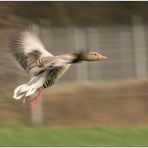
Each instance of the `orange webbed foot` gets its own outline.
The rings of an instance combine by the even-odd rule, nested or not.
[[[34,97],[31,103],[31,107],[33,111],[36,107],[41,95],[41,90],[39,90],[38,94]]]

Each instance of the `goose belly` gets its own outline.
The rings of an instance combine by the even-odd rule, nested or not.
[[[63,76],[63,74],[67,71],[70,66],[70,64],[67,64],[67,65],[60,67],[54,69],[54,70],[47,72],[47,79],[43,85],[44,88],[46,88],[53,85],[59,78]]]

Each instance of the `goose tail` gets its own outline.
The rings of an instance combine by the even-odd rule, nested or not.
[[[14,90],[14,93],[13,98],[17,100],[21,99],[23,97],[27,97],[32,95],[35,94],[36,90],[36,88],[34,88],[26,84],[23,84],[19,86]]]

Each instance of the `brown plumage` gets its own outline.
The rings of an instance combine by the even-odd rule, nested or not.
[[[82,52],[72,53],[55,56],[54,56],[46,50],[44,46],[34,32],[29,30],[25,30],[20,32],[15,35],[11,41],[10,50],[16,59],[25,71],[26,71],[30,78],[29,82],[25,84],[23,84],[17,87],[14,91],[14,96],[12,96],[16,99],[20,99],[22,98],[25,103],[26,99],[31,98],[32,100],[32,107],[33,109],[36,105],[37,101],[38,101],[41,90],[48,87],[53,85],[68,69],[71,65],[71,64],[76,63],[83,61],[98,61],[106,59],[106,57],[96,52]]]

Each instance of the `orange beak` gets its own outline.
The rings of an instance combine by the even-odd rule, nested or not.
[[[98,60],[106,60],[107,58],[107,57],[100,54],[98,54]]]

